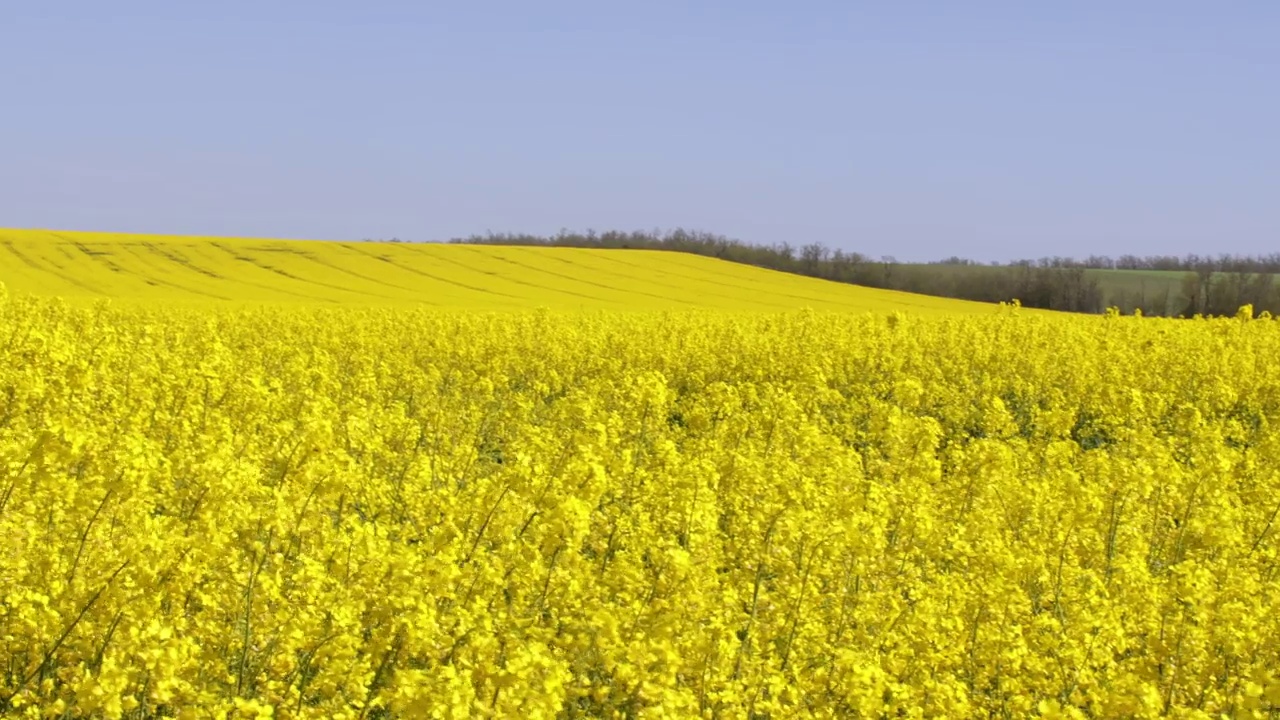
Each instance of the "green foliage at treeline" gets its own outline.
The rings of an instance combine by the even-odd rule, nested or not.
[[[1280,253],[1262,257],[1221,256],[1121,256],[1117,258],[1094,256],[1081,260],[1059,257],[987,265],[956,257],[929,263],[899,263],[891,257],[874,258],[858,253],[829,248],[819,243],[758,245],[707,232],[679,229],[668,231],[561,232],[553,236],[499,233],[451,239],[454,243],[648,249],[686,252],[839,282],[947,297],[990,302],[1019,300],[1024,306],[1075,312],[1100,313],[1113,306],[1127,313],[1139,308],[1147,315],[1232,315],[1245,303],[1280,316],[1280,287],[1274,280],[1280,269]]]

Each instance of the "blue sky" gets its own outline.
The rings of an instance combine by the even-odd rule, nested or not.
[[[0,1],[0,226],[279,237],[440,239],[477,232],[694,227],[760,243],[809,241],[912,261],[960,255],[984,260],[1053,255],[1280,252],[1280,3],[1268,2],[718,2],[272,2]]]

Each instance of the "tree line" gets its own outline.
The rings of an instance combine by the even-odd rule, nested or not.
[[[820,243],[759,245],[708,232],[677,229],[668,231],[561,232],[555,235],[493,233],[450,239],[450,243],[665,250],[690,253],[838,282],[990,303],[1017,299],[1023,306],[1075,312],[1101,313],[1111,306],[1128,313],[1140,308],[1146,315],[1234,315],[1241,305],[1253,304],[1255,311],[1280,315],[1280,287],[1274,280],[1280,269],[1280,253],[1263,256],[1218,255],[1089,257],[1079,260],[1062,256],[1000,263],[982,263],[954,256],[930,263],[900,263],[888,256],[875,257],[828,247]],[[1100,272],[1113,270],[1158,271],[1147,274]]]

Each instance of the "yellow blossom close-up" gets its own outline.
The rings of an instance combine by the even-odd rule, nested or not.
[[[565,256],[536,249],[399,248],[390,254],[406,276],[472,252],[471,268],[524,259],[467,289],[428,284],[386,301],[330,302],[323,259],[385,249],[299,243],[299,258],[273,261],[313,298],[198,298],[247,287],[272,245],[243,241],[245,257],[193,240],[67,238],[0,232],[0,713],[25,718],[756,718],[823,717],[1268,718],[1280,707],[1280,325],[1245,308],[1236,317],[1185,319],[1056,313],[926,298],[916,311],[874,291],[663,253]],[[549,299],[575,286],[548,269],[604,283],[606,262],[650,264],[609,293],[655,296],[644,311]],[[183,288],[145,283],[146,266],[191,263]],[[705,286],[781,307],[715,306]],[[470,299],[520,289],[522,281],[543,287],[510,306]]]

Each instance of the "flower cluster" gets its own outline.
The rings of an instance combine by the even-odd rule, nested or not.
[[[565,717],[1269,717],[1280,708],[1280,326],[1266,319],[1168,320],[1005,313],[966,317],[816,313],[452,313],[405,309],[84,307],[0,294],[0,712],[17,717]]]

